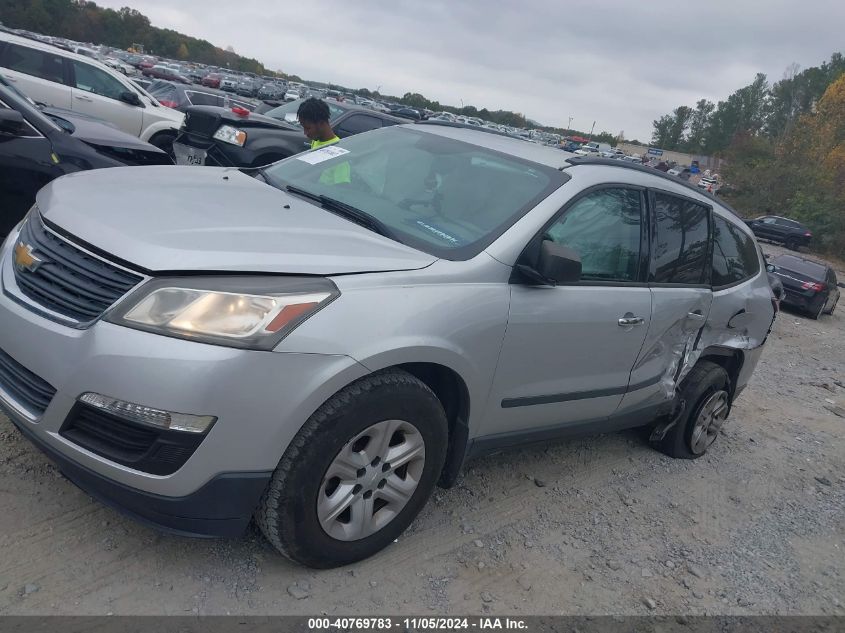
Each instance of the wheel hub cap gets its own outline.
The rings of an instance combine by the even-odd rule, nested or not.
[[[690,440],[690,447],[693,453],[697,455],[702,454],[715,440],[723,423],[727,416],[729,409],[727,392],[720,390],[709,396],[700,409]]]
[[[419,431],[410,423],[400,420],[386,420],[372,425],[352,438],[336,455],[323,476],[317,499],[317,515],[321,526],[328,535],[338,540],[351,541],[366,538],[384,527],[398,515],[416,491],[425,463],[425,443]]]

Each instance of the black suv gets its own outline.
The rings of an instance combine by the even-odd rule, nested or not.
[[[177,164],[235,167],[260,167],[306,150],[311,146],[297,120],[297,111],[303,100],[297,100],[272,109],[263,114],[255,114],[240,108],[225,109],[221,107],[195,106],[187,108],[185,122],[173,145]],[[408,122],[406,120],[351,104],[326,99],[331,115],[330,121],[335,133],[342,138],[363,132]]]
[[[788,249],[797,250],[802,246],[809,246],[813,235],[809,229],[797,221],[777,216],[768,215],[745,221],[756,236],[766,240],[783,243]]]

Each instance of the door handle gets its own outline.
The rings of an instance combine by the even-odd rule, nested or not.
[[[690,312],[687,314],[687,318],[692,321],[701,322],[705,321],[705,316],[699,312]]]
[[[621,327],[627,327],[636,325],[640,325],[644,323],[644,319],[642,317],[630,316],[626,316],[618,319],[618,325]]]
[[[87,102],[93,102],[93,99],[89,97],[82,95],[75,95],[75,99]]]

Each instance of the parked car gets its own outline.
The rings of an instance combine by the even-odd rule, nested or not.
[[[561,144],[560,148],[565,151],[574,153],[581,148],[581,144],[573,141],[568,141],[562,144]]]
[[[131,75],[136,73],[135,67],[119,59],[112,57],[106,57],[101,61],[106,65],[120,72],[124,75]]]
[[[231,92],[236,92],[238,85],[239,81],[236,77],[229,75],[224,75],[220,82],[220,89],[224,91]]]
[[[283,99],[286,90],[282,85],[272,82],[270,83],[266,83],[261,86],[257,93],[257,97],[262,100],[272,100]]]
[[[184,76],[179,72],[170,66],[162,64],[157,64],[151,67],[143,69],[141,73],[145,76],[156,79],[160,79],[177,82],[185,84],[190,84],[191,80]]]
[[[413,108],[405,107],[394,109],[394,110],[390,112],[391,115],[417,121],[422,120],[422,117],[419,111]]]
[[[823,314],[833,314],[840,296],[839,284],[833,269],[825,263],[795,255],[783,254],[769,260],[767,267],[768,272],[778,278],[782,283],[785,293],[782,303],[805,312],[813,319],[818,319]]]
[[[800,222],[779,216],[765,215],[746,222],[757,237],[771,241],[782,243],[791,250],[799,250],[801,246],[808,247],[812,240],[812,232]]]
[[[296,101],[302,99],[300,92],[296,90],[289,88],[285,93],[283,97],[285,101]]]
[[[257,103],[245,99],[241,99],[226,92],[194,86],[187,86],[164,81],[159,81],[149,88],[149,93],[163,105],[184,112],[192,105],[205,105],[225,107],[239,107],[251,111],[255,109]]]
[[[39,193],[37,206],[0,249],[5,292],[0,295],[0,401],[21,433],[59,463],[62,472],[96,497],[146,521],[184,534],[235,536],[253,519],[278,551],[307,566],[326,567],[350,564],[393,544],[421,510],[437,485],[453,485],[465,458],[578,433],[647,426],[653,444],[673,457],[696,459],[709,449],[758,362],[774,313],[766,273],[757,257],[731,263],[729,285],[712,286],[713,221],[732,227],[717,239],[741,241],[732,249],[757,254],[753,234],[730,210],[681,182],[631,166],[581,162],[556,149],[476,130],[432,125],[381,128],[250,173],[234,169],[131,168],[56,180]],[[78,297],[69,302],[53,283],[65,270],[81,268]],[[96,278],[82,265],[96,252]]]
[[[183,120],[182,114],[160,105],[156,100],[126,77],[110,68],[86,57],[61,50],[49,45],[6,34],[0,32],[0,72],[22,92],[36,102],[66,109],[110,122],[126,133],[134,135],[162,149],[168,150]]]
[[[250,77],[245,77],[240,79],[235,90],[236,94],[246,97],[256,97],[261,86],[261,81]]]
[[[243,110],[197,106],[188,108],[186,122],[174,144],[177,164],[250,167],[263,166],[309,149],[310,143],[298,122],[296,113],[302,101],[294,101],[260,114],[252,114]],[[335,132],[340,138],[404,122],[399,118],[376,112],[351,104],[327,100],[331,115],[330,121]]]
[[[715,178],[711,177],[701,177],[698,182],[697,185],[699,188],[707,190],[709,192],[714,193],[718,190],[720,185],[719,181]]]
[[[221,80],[223,76],[219,73],[210,73],[201,79],[201,85],[207,87],[218,89],[221,88]]]
[[[160,149],[122,132],[105,123],[68,111],[51,108],[40,109],[0,75],[0,239],[6,236],[13,227],[18,224],[35,201],[35,194],[47,183],[62,175],[89,169],[127,165],[157,165],[172,164],[169,156]]]

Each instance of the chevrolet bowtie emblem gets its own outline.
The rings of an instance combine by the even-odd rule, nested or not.
[[[17,269],[21,271],[27,270],[34,273],[43,262],[43,260],[34,255],[32,246],[19,241],[14,250],[14,264]]]

